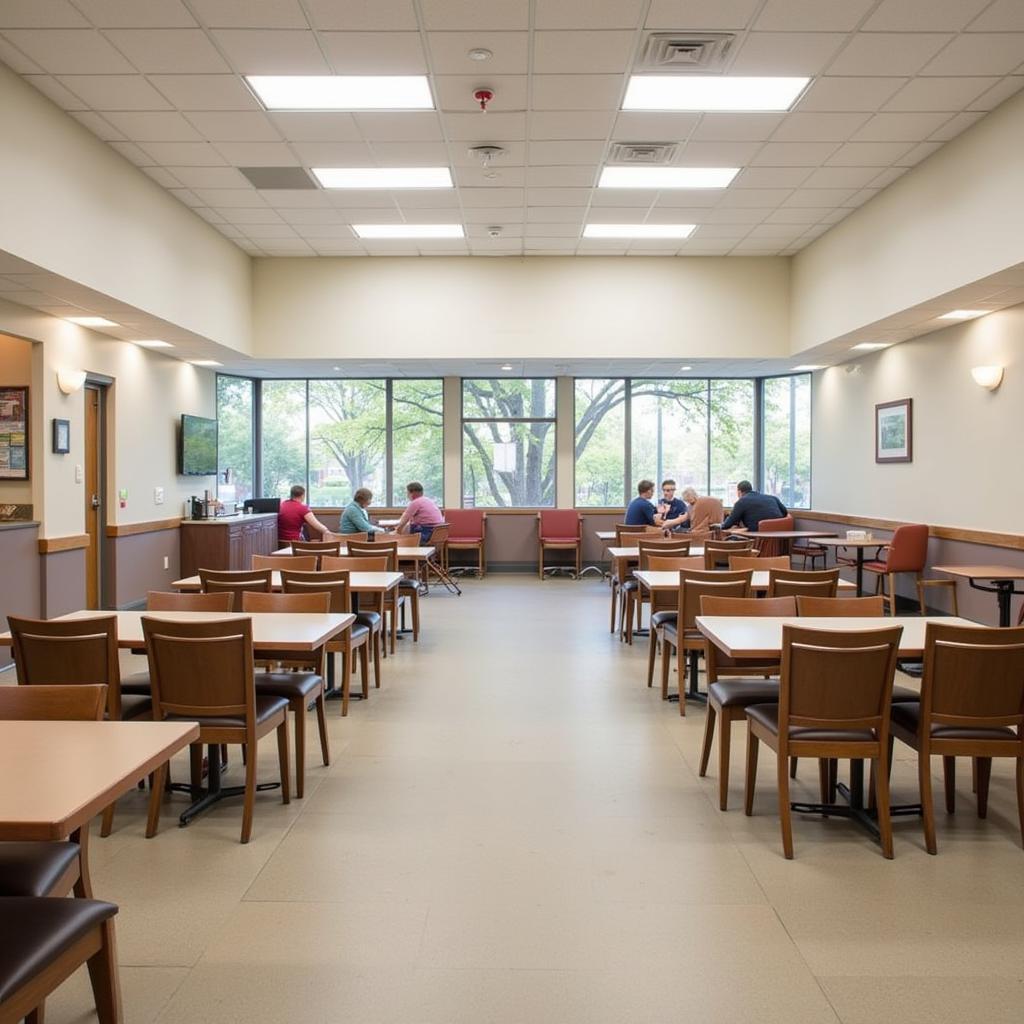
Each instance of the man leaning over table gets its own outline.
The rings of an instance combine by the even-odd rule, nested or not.
[[[407,486],[408,505],[396,527],[396,533],[420,533],[421,544],[426,544],[429,540],[434,528],[444,522],[444,517],[436,504],[424,495],[423,484],[411,481]]]
[[[722,524],[722,529],[742,528],[751,532],[757,532],[760,521],[781,518],[787,515],[787,509],[777,497],[754,491],[750,482],[744,480],[737,483],[737,499],[730,514]]]
[[[624,525],[639,525],[662,526],[662,518],[656,508],[653,498],[655,485],[653,481],[644,479],[637,484],[637,496],[630,503],[626,510]]]

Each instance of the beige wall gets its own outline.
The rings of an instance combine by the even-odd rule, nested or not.
[[[788,356],[788,260],[780,257],[717,258],[581,258],[567,257],[487,258],[470,257],[374,258],[260,259],[254,262],[254,354],[260,357],[397,359],[402,358],[650,358],[721,357],[771,358]]]
[[[0,387],[11,386],[30,386],[32,369],[32,345],[26,341],[0,334]],[[0,504],[32,504],[32,480],[25,481],[0,479]],[[31,391],[30,393],[30,415],[31,413]]]
[[[818,510],[1014,533],[1024,532],[1020,511],[1024,498],[1024,485],[1018,450],[1024,402],[1024,306],[1017,306],[898,345],[862,360],[816,374],[813,413],[812,456],[814,508]],[[906,398],[914,399],[912,463],[877,465],[874,460],[874,404]],[[990,393],[975,384],[970,374],[972,366],[998,364],[1007,367],[1000,389]]]
[[[0,67],[0,249],[243,353],[249,350],[251,331],[251,258],[8,68]]]
[[[0,301],[0,330],[41,343],[32,347],[31,437],[32,495],[36,518],[42,520],[41,537],[76,535],[84,532],[84,485],[75,481],[75,466],[81,464],[85,398],[81,392],[67,397],[57,389],[57,369],[80,369],[114,379],[110,392],[108,458],[108,492],[112,500],[107,511],[106,523],[142,522],[178,516],[186,496],[213,484],[214,479],[177,477],[176,426],[181,413],[215,416],[215,378],[212,372],[104,336],[19,305]],[[70,419],[72,448],[70,455],[52,455],[49,433],[52,418]],[[130,491],[126,509],[117,507],[116,492],[123,487]],[[153,490],[162,486],[166,498],[162,505],[155,504]]]

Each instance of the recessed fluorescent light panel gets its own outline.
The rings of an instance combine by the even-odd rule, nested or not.
[[[459,239],[465,237],[463,226],[458,224],[356,224],[351,227],[358,237],[364,239]]]
[[[454,187],[449,167],[408,167],[386,168],[359,167],[355,168],[312,168],[312,172],[322,187],[332,189],[356,189],[371,190],[449,188]]]
[[[940,316],[939,319],[959,320],[963,320],[985,316],[990,310],[978,310],[956,309]]]
[[[718,189],[727,187],[738,173],[739,168],[669,167],[650,167],[606,166],[602,171],[597,187],[604,188],[681,189]]]
[[[98,316],[75,316],[64,318],[72,323],[86,327],[116,327],[120,325],[106,318]]]
[[[623,238],[652,239],[686,239],[695,229],[696,225],[692,224],[611,224],[591,223],[584,227],[583,238],[606,238],[619,239]]]
[[[201,360],[191,360],[192,365],[200,367],[213,367],[222,365],[222,363],[214,360],[203,359]]]
[[[862,351],[873,351],[883,349],[890,347],[889,343],[873,342],[856,343],[852,348],[853,350]]]
[[[173,347],[172,344],[162,340],[154,339],[149,340],[139,340],[134,342],[137,346],[154,349],[167,348]]]
[[[793,367],[794,372],[808,372],[820,370],[826,368],[822,365],[814,364],[802,364]]]
[[[630,79],[622,106],[622,110],[719,112],[726,111],[750,112],[789,111],[810,80],[806,77],[659,76],[655,75],[634,75]]]
[[[346,110],[416,110],[435,109],[427,78],[423,76],[247,76],[247,81],[267,110],[315,111]]]

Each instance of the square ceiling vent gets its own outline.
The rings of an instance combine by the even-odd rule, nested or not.
[[[669,142],[651,142],[647,143],[633,142],[615,142],[609,150],[608,163],[652,165],[663,164],[670,164],[675,156],[678,144]]]
[[[238,169],[250,182],[256,188],[262,190],[294,190],[317,189],[318,185],[302,167],[286,166],[288,167],[239,167]]]
[[[699,72],[704,73],[724,70],[726,60],[736,39],[733,33],[653,33],[647,36],[635,70],[665,73],[670,72]]]

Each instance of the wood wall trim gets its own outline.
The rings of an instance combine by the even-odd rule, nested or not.
[[[83,535],[72,535],[60,537],[39,538],[38,545],[40,554],[51,554],[61,552],[88,548],[91,539],[87,533]]]
[[[930,525],[930,536],[940,539],[1014,550],[1024,550],[1024,535],[942,526]],[[793,511],[794,518],[806,520],[842,524],[851,526],[893,530],[902,525],[906,525],[905,521],[814,511]]]
[[[110,537],[121,537],[163,531],[174,530],[180,528],[183,519],[179,516],[174,518],[146,522],[123,524],[108,524],[105,528],[105,536]]]

